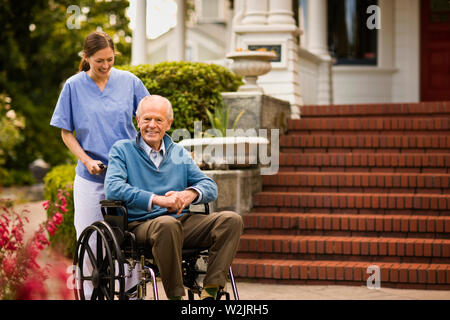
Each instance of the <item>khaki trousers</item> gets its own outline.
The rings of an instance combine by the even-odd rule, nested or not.
[[[129,224],[129,228],[136,236],[138,245],[151,246],[153,256],[158,267],[167,297],[184,296],[185,292],[182,277],[182,248],[209,247],[208,266],[203,285],[218,285],[224,287],[226,283],[228,271],[238,249],[240,237],[243,231],[243,222],[240,215],[231,211],[224,211],[205,215],[188,213],[177,219],[171,216],[166,215],[142,222],[133,222]]]

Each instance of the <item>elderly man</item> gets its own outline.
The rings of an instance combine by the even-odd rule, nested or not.
[[[185,294],[182,277],[181,254],[183,247],[209,247],[209,260],[201,299],[214,299],[219,289],[225,286],[227,273],[237,250],[243,227],[242,218],[234,212],[226,211],[206,215],[194,214],[189,211],[189,205],[214,201],[217,197],[217,185],[201,171],[184,148],[174,142],[165,132],[170,129],[173,119],[173,112],[169,100],[161,96],[153,95],[143,98],[139,104],[136,115],[139,132],[135,140],[121,140],[114,144],[109,155],[109,165],[105,181],[105,193],[107,199],[121,200],[125,202],[129,211],[129,228],[136,236],[138,243],[151,247],[153,256],[158,266],[166,294],[171,299],[181,299]]]

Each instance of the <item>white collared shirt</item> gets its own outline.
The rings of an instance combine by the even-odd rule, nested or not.
[[[144,149],[145,153],[149,156],[150,160],[155,164],[156,168],[159,168],[160,164],[164,158],[165,152],[166,152],[165,147],[164,140],[161,140],[161,145],[159,150],[157,151],[155,150],[146,143],[142,137],[140,139],[140,146]]]

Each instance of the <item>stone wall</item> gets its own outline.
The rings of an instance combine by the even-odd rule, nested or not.
[[[245,170],[203,170],[204,173],[215,181],[218,187],[219,196],[217,200],[210,204],[210,211],[212,212],[228,210],[234,211],[240,214],[245,214],[251,211],[253,204],[253,194],[262,190],[262,181],[259,169],[247,169]],[[201,206],[192,206],[191,211],[201,211],[203,210]]]

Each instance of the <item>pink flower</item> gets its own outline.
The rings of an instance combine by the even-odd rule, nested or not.
[[[13,241],[9,241],[6,246],[5,249],[8,250],[12,251],[16,251],[18,248],[15,242]]]
[[[57,229],[57,228],[53,222],[51,220],[49,223],[48,221],[47,228],[46,226],[48,232],[53,236],[55,233]]]
[[[64,206],[57,205],[58,209],[59,209],[64,213],[68,212],[67,211],[66,207]]]
[[[16,269],[16,260],[13,258],[9,257],[4,259],[2,264],[2,268],[4,273],[7,277],[10,277],[15,273]]]
[[[47,210],[49,206],[49,200],[47,200],[43,202],[42,205],[43,206],[45,210]]]
[[[47,290],[42,280],[36,277],[32,277],[24,282],[24,283],[17,288],[17,292],[16,297],[17,300],[43,300],[47,298]]]
[[[9,224],[10,220],[8,218],[5,214],[2,214],[2,218],[5,220],[6,224]],[[5,208],[4,208],[6,211],[8,213],[7,209]]]
[[[52,219],[53,221],[56,225],[60,225],[62,223],[63,219],[63,215],[60,213],[56,213],[53,217]]]

